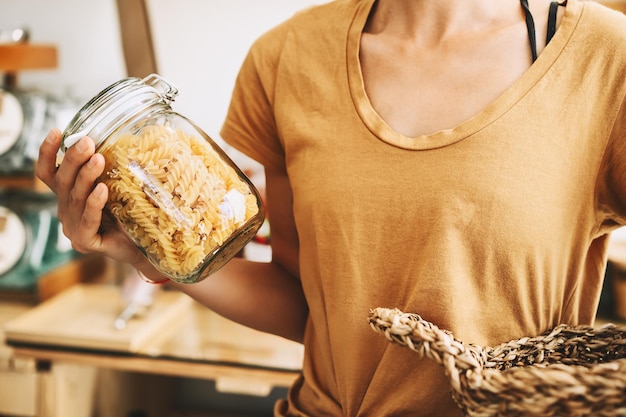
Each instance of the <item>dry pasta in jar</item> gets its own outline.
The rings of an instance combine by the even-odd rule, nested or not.
[[[114,126],[97,144],[97,150],[105,157],[106,166],[99,180],[107,185],[109,192],[107,211],[142,251],[154,266],[171,279],[178,282],[191,283],[205,278],[231,259],[254,235],[263,222],[263,209],[259,193],[245,175],[209,137],[190,121],[165,107],[159,102],[140,114]]]

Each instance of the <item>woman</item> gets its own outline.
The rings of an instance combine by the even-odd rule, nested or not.
[[[440,367],[378,337],[367,325],[368,309],[383,306],[416,313],[468,342],[491,345],[543,331],[559,323],[588,324],[594,320],[604,273],[607,233],[626,222],[626,196],[622,180],[626,164],[623,135],[626,56],[626,18],[595,3],[572,0],[551,10],[548,0],[516,1],[338,0],[303,11],[262,36],[251,49],[241,69],[221,136],[266,167],[267,210],[272,228],[272,262],[265,264],[236,259],[204,281],[177,287],[229,319],[305,343],[303,374],[275,409],[276,416],[460,416]],[[88,137],[69,150],[59,168],[54,167],[61,134],[54,129],[41,146],[37,175],[59,195],[59,219],[77,251],[101,253],[132,265],[154,281],[162,278],[114,227],[100,224],[107,191],[103,184],[93,185],[105,165]]]

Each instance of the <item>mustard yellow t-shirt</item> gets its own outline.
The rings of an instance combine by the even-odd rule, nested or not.
[[[305,338],[305,357],[302,376],[276,408],[276,416],[429,416],[452,417],[459,413],[449,394],[450,389],[440,367],[404,348],[390,343],[370,329],[366,320],[371,307],[392,307],[417,313],[465,341],[489,346],[527,335],[536,335],[560,323],[593,323],[606,263],[607,232],[626,222],[626,159],[623,103],[626,92],[626,17],[594,3],[570,0],[556,35],[529,70],[501,96],[481,112],[454,128],[411,139],[389,128],[370,105],[365,93],[358,60],[359,38],[374,0],[339,0],[305,10],[262,36],[252,47],[242,67],[222,134],[225,140],[264,165],[288,172],[293,192],[295,218],[300,241],[301,279],[310,309]]]

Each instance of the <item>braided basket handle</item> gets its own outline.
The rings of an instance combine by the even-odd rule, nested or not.
[[[457,339],[448,331],[440,329],[435,325],[423,319],[418,314],[405,313],[399,310],[379,307],[370,311],[369,320],[370,325],[374,331],[384,336],[389,341],[409,348],[417,353],[422,357],[428,358],[443,366],[452,386],[457,392],[461,392],[461,374],[477,383],[477,379],[482,379],[481,374],[483,365],[486,361],[484,350],[478,346],[465,344]]]

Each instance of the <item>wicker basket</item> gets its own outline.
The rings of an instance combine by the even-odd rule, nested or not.
[[[443,366],[452,388],[452,396],[466,416],[478,417],[559,416],[578,416],[609,417],[626,416],[626,328],[610,324],[599,327],[561,325],[538,337],[527,337],[515,340],[493,347],[484,347],[459,341],[449,331],[443,330],[415,314],[405,313],[397,309],[377,308],[370,312],[369,321],[372,328],[390,341],[407,347],[424,357],[431,359]]]

